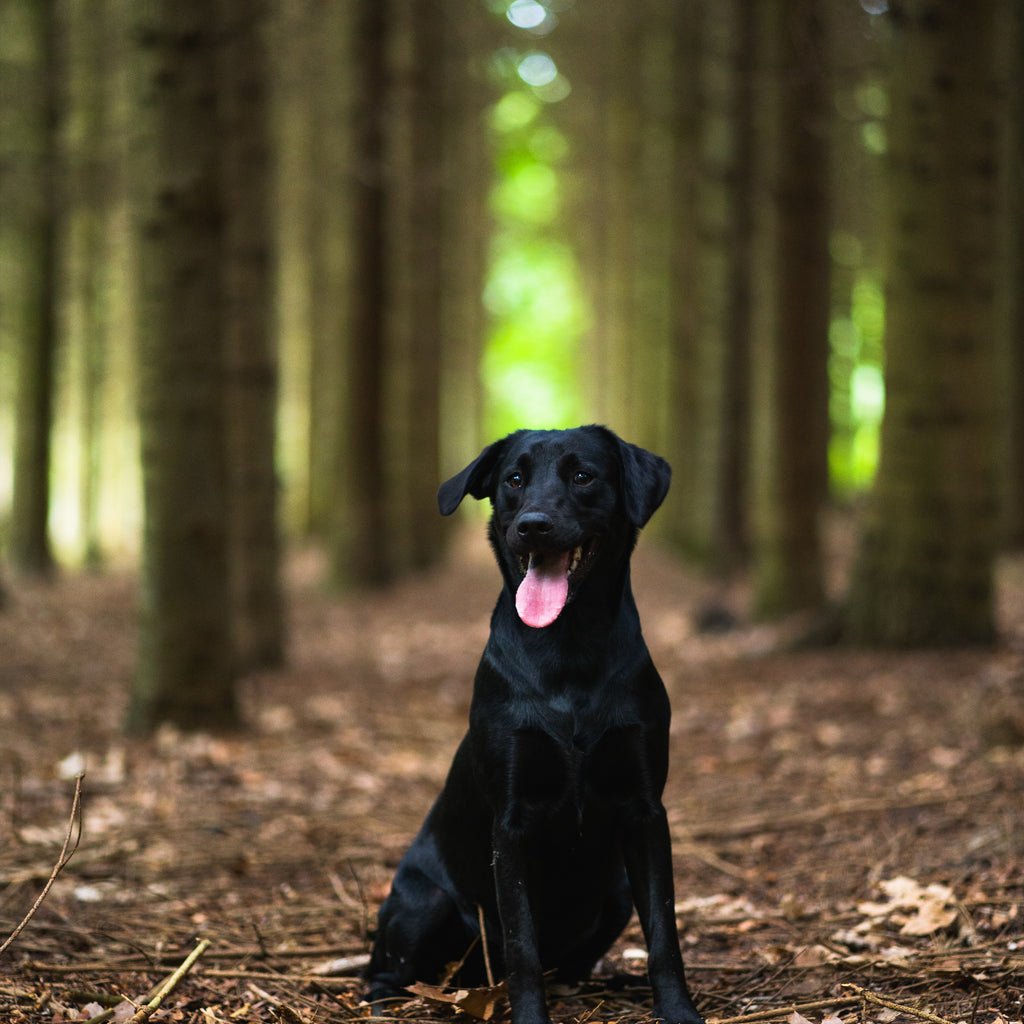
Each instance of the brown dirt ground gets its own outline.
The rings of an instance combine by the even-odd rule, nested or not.
[[[212,944],[155,1014],[155,1021],[343,1021],[367,1015],[354,969],[393,869],[438,789],[466,722],[473,670],[483,645],[499,578],[477,533],[458,546],[447,569],[376,594],[332,601],[319,587],[316,556],[298,556],[290,567],[292,659],[287,671],[246,680],[243,696],[252,731],[229,738],[161,733],[148,742],[119,731],[135,655],[134,581],[127,577],[67,577],[50,586],[15,584],[0,618],[0,942],[12,932],[43,888],[65,838],[77,771],[85,767],[82,843],[23,932],[0,960],[0,1022],[88,1020],[125,997],[140,1001],[205,937]],[[800,623],[771,627],[742,624],[743,584],[721,594],[642,541],[633,578],[649,644],[673,699],[673,765],[665,800],[674,834],[678,916],[692,986],[707,1016],[721,1020],[768,1009],[784,1021],[797,1004],[810,1019],[892,1021],[933,1013],[949,1021],[1021,1020],[1024,1009],[1024,560],[1008,560],[1000,570],[1001,643],[995,650],[886,653],[834,649],[795,653],[786,642]],[[646,991],[614,987],[612,976],[643,971],[642,939],[634,922],[588,988],[551,997],[556,1021],[644,1020]],[[698,634],[692,623],[704,601],[724,597],[741,611],[741,626],[723,634]],[[401,1019],[451,1020],[452,1008],[417,999],[394,1012]],[[338,958],[356,958],[327,975],[313,972]],[[124,1001],[112,1020],[135,1011]],[[906,1007],[884,1009],[877,996]]]

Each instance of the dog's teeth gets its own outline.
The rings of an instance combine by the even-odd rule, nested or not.
[[[572,573],[576,570],[582,558],[582,547],[576,547],[573,551],[569,572]]]

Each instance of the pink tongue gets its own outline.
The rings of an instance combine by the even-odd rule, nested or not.
[[[545,555],[540,565],[531,565],[516,594],[516,609],[522,621],[531,627],[540,628],[551,624],[557,618],[565,604],[568,594],[568,578],[569,552],[556,555]]]

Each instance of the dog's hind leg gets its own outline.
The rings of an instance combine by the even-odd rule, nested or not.
[[[447,964],[462,959],[474,938],[450,896],[420,870],[406,865],[399,868],[390,893],[380,908],[376,941],[364,978],[369,984],[368,1000],[372,1003],[403,997],[403,989],[417,980],[435,984]]]

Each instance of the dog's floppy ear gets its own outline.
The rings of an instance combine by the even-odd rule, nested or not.
[[[479,500],[490,496],[493,490],[494,482],[493,477],[499,461],[513,434],[485,448],[476,459],[455,476],[443,483],[438,492],[438,505],[441,514],[447,516],[454,512],[467,494]]]
[[[616,437],[619,446],[623,472],[623,492],[626,511],[632,523],[639,528],[644,526],[663,501],[668,492],[671,478],[671,468],[663,458]]]

